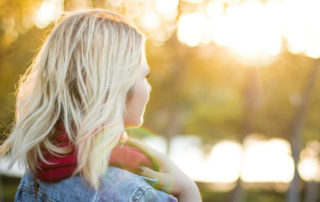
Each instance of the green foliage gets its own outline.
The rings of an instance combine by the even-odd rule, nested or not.
[[[147,47],[149,63],[151,67],[151,83],[153,87],[150,103],[147,108],[145,125],[161,134],[170,133],[168,127],[176,115],[180,119],[177,133],[196,134],[210,141],[216,137],[220,138],[240,135],[243,125],[243,120],[247,115],[245,109],[246,89],[247,81],[251,79],[247,69],[253,68],[238,61],[222,48],[215,48],[211,45],[205,47],[189,48],[178,43],[174,37],[160,47],[154,47],[149,43]],[[289,138],[291,124],[301,98],[301,94],[314,61],[309,58],[292,55],[285,50],[273,64],[257,68],[256,84],[257,110],[252,124],[253,130],[270,137],[276,137]],[[319,99],[319,85],[317,85],[312,100],[306,122],[306,131],[311,130],[319,133],[320,103],[316,101]],[[309,138],[318,138],[313,136]]]

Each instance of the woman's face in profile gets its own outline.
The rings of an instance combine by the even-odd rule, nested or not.
[[[133,127],[137,127],[141,125],[143,122],[143,116],[147,102],[148,102],[151,89],[151,87],[147,79],[149,72],[149,68],[146,59],[144,59],[143,65],[143,69],[144,68],[142,72],[138,77],[135,83],[132,96],[131,97],[127,102],[126,105],[126,112],[124,116],[124,122],[125,126]]]

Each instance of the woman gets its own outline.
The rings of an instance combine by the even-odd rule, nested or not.
[[[27,170],[21,181],[14,201],[169,201],[175,201],[177,196],[179,201],[200,201],[200,195],[196,185],[164,155],[157,152],[138,141],[125,138],[125,127],[136,127],[142,125],[145,106],[148,100],[151,88],[146,78],[149,70],[144,53],[144,37],[137,29],[122,17],[109,11],[96,9],[71,13],[62,20],[53,30],[44,43],[33,63],[21,80],[17,93],[16,116],[16,123],[11,134],[0,148],[0,155],[4,155],[10,150],[12,157],[12,163],[21,159]]]

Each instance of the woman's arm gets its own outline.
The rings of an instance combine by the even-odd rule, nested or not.
[[[153,149],[147,145],[137,140],[129,138],[128,143],[138,148],[153,160],[153,161],[157,163],[160,171],[156,171],[151,169],[147,167],[141,167],[141,171],[140,174],[146,177],[153,178],[157,178],[159,181],[159,189],[171,194],[177,196],[180,202],[197,202],[201,201],[201,198],[199,190],[196,184],[185,174],[165,155]]]

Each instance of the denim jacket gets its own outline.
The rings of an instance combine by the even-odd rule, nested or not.
[[[173,196],[161,191],[154,189],[151,185],[157,182],[155,179],[145,178],[122,169],[113,167],[110,166],[102,179],[100,188],[96,191],[92,188],[89,185],[83,178],[78,175],[74,177],[65,179],[55,183],[49,183],[36,179],[37,195],[37,200],[40,202],[48,201],[53,202],[100,202],[104,201],[109,202],[161,202],[177,202],[177,199]],[[36,201],[36,196],[34,178],[32,172],[27,171],[21,180],[15,196],[15,201]]]

